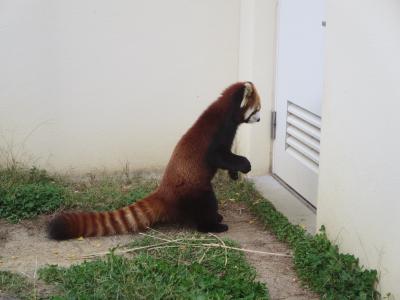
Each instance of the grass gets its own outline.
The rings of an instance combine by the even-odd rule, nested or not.
[[[93,175],[91,172],[78,181],[65,177],[54,175],[49,175],[45,170],[41,170],[34,167],[28,168],[18,165],[12,167],[4,168],[0,168],[0,218],[4,218],[11,222],[16,223],[24,219],[32,218],[38,215],[51,213],[63,209],[88,210],[112,210],[130,204],[135,201],[142,198],[155,189],[157,185],[157,181],[153,179],[144,179],[140,176],[131,176],[126,173],[106,174]]]
[[[34,167],[30,168],[26,168],[15,164],[14,166],[6,168],[0,168],[0,218],[4,218],[12,222],[17,222],[23,219],[31,218],[37,215],[52,212],[59,208],[63,204],[65,196],[65,189],[57,178],[50,176],[46,171],[38,169]]]
[[[151,178],[145,179],[138,175],[126,177],[126,176],[120,173],[110,174],[105,173],[97,175],[89,174],[83,180],[77,181],[65,181],[67,191],[67,195],[63,206],[69,209],[90,210],[94,210],[98,211],[103,210],[113,210],[125,206],[145,197],[147,195],[156,189],[158,183],[157,180]]]
[[[5,271],[0,271],[0,300],[4,296],[3,292],[7,292],[7,296],[17,297],[23,300],[28,299],[32,299],[34,296],[34,287],[32,283],[25,277],[21,275]]]
[[[214,182],[220,199],[229,199],[246,203],[253,213],[264,223],[266,227],[276,235],[279,240],[288,243],[293,250],[294,254],[293,262],[297,273],[302,282],[325,299],[378,299],[379,295],[375,288],[377,281],[377,272],[374,270],[368,270],[359,265],[359,260],[352,255],[340,253],[338,247],[329,241],[325,232],[325,228],[322,228],[318,235],[312,236],[299,226],[291,224],[286,217],[276,210],[272,204],[266,200],[259,194],[251,183],[247,181],[240,181],[228,183],[224,177],[220,177]]]
[[[183,240],[185,243],[160,247],[154,247],[136,251],[133,257],[129,258],[116,255],[111,253],[103,260],[99,259],[87,262],[67,268],[61,268],[57,266],[49,266],[39,271],[39,277],[48,283],[57,284],[60,294],[57,299],[268,299],[268,294],[265,285],[255,280],[255,271],[246,261],[242,252],[229,250],[226,255],[224,249],[203,246],[206,237],[203,235],[181,234],[173,238]],[[128,248],[146,247],[158,243],[152,238],[143,238],[137,240],[128,246]],[[237,246],[231,241],[225,240],[225,244]]]
[[[33,217],[39,214],[49,213],[58,209],[63,202],[64,194],[64,189],[52,183],[48,184],[27,184],[18,186],[10,192],[4,194],[0,203],[0,216],[7,219],[12,222],[18,222],[19,220]]]

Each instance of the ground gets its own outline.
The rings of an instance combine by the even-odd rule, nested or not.
[[[48,239],[45,234],[45,224],[48,218],[44,216],[33,220],[23,221],[18,224],[11,224],[0,220],[0,249],[1,257],[0,270],[6,270],[21,273],[31,278],[36,278],[36,271],[41,267],[47,264],[57,264],[61,266],[66,266],[83,261],[82,256],[89,254],[106,251],[110,248],[125,244],[140,236],[138,234],[85,239],[57,242]],[[220,234],[220,236],[229,238],[239,243],[243,248],[268,252],[290,254],[290,250],[286,244],[278,241],[270,232],[265,231],[263,227],[248,210],[244,204],[227,201],[220,207],[230,231]],[[249,262],[256,268],[258,280],[265,283],[268,287],[271,299],[319,299],[316,295],[301,286],[294,271],[291,258],[249,253],[245,254]],[[156,230],[171,233],[183,230],[174,226],[159,226]],[[47,286],[38,286],[42,289],[47,289]]]
[[[247,209],[245,205],[236,203],[230,203],[228,201],[222,209],[223,214],[227,223],[230,227],[229,231],[221,235],[239,242],[242,247],[248,249],[277,253],[286,253],[290,254],[290,250],[286,244],[278,241],[274,235],[264,229],[264,227]],[[247,253],[246,256],[250,263],[256,268],[258,279],[266,284],[269,290],[271,299],[319,299],[319,297],[301,286],[294,271],[292,262],[290,258],[263,255]]]
[[[247,180],[231,181],[224,172],[220,172],[212,182],[226,223],[230,226],[230,230],[217,236],[196,234],[192,231],[172,225],[152,228],[146,233],[97,238],[82,238],[61,242],[52,241],[46,238],[45,226],[52,214],[63,210],[88,211],[107,211],[122,207],[141,199],[156,189],[159,183],[159,176],[137,172],[131,173],[128,167],[121,172],[93,172],[77,176],[52,174],[34,167],[28,168],[15,163],[7,167],[0,167],[0,299],[6,294],[28,299],[58,295],[75,299],[109,299],[117,296],[121,299],[179,299],[183,298],[240,299],[318,299],[316,295],[302,288],[297,278],[325,299],[379,299],[379,292],[375,289],[378,278],[376,270],[366,270],[352,254],[340,253],[338,246],[328,240],[324,226],[317,235],[311,235],[301,226],[294,225],[254,188],[253,184]],[[102,259],[83,261],[84,256],[101,252]],[[226,249],[224,241],[234,249]],[[169,245],[160,246],[160,239]]]

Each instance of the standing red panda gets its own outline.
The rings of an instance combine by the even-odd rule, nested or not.
[[[194,224],[200,232],[222,232],[228,230],[228,226],[221,223],[222,217],[218,212],[218,206],[211,182],[218,169],[228,170],[231,179],[238,179],[238,172],[247,173],[251,170],[251,165],[247,158],[232,153],[231,148],[238,126],[243,123],[259,122],[260,99],[255,86],[250,82],[239,82],[228,87],[215,102],[208,107],[189,130],[185,133],[176,146],[157,190],[143,199],[126,207],[110,212],[94,212],[62,213],[54,217],[48,225],[48,232],[50,239],[63,240],[83,236],[100,236],[140,231],[157,222],[164,221],[188,221]]]

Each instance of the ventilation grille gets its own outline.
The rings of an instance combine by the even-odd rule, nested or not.
[[[321,118],[314,114],[295,104],[288,102],[287,122],[286,131],[286,151],[303,164],[318,174],[320,146],[320,138]]]

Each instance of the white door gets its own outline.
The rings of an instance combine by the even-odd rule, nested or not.
[[[319,157],[319,148],[321,121],[321,107],[323,87],[324,38],[325,26],[324,16],[325,0],[279,0],[278,5],[277,50],[276,88],[276,137],[273,149],[273,173],[316,207]]]

